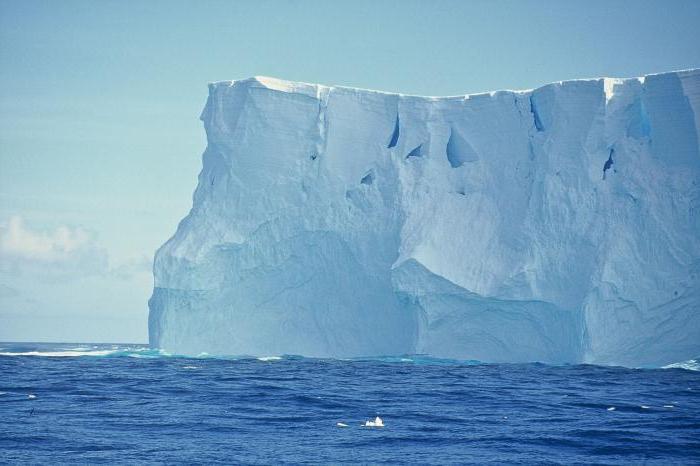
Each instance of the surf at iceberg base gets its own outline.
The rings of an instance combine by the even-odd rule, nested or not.
[[[177,354],[299,355],[321,357],[426,354],[436,357],[501,362],[595,363],[658,367],[700,355],[700,69],[628,79],[605,78],[554,83],[531,91],[504,91],[453,97],[421,97],[259,78],[212,83],[202,116],[208,141],[191,210],[172,237],[157,252],[154,265],[155,289],[149,302],[150,345]]]

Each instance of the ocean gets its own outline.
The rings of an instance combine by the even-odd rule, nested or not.
[[[665,369],[635,369],[586,365],[498,364],[433,359],[420,356],[344,360],[303,358],[291,356],[259,358],[176,357],[138,345],[0,343],[0,462],[12,464],[104,463],[353,464],[404,463],[435,464],[700,464],[700,372],[696,361]],[[378,415],[385,427],[364,427]]]

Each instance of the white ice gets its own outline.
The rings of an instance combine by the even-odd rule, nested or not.
[[[366,427],[384,427],[384,424],[382,419],[378,416],[376,416],[374,420],[366,420],[363,426]]]
[[[202,117],[208,139],[192,209],[156,256],[149,324],[151,345],[178,354],[300,355],[318,357],[351,357],[421,353],[439,357],[501,362],[533,361],[658,366],[688,360],[700,353],[700,69],[628,79],[594,79],[554,83],[531,91],[507,91],[443,98],[421,97],[257,78],[211,84]]]

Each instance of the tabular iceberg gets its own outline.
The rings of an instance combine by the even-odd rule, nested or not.
[[[209,138],[191,211],[156,255],[149,321],[150,345],[181,354],[295,354],[318,357],[345,357],[421,353],[442,357],[498,362],[581,362],[630,365],[662,365],[698,356],[700,347],[700,69],[628,79],[600,79],[559,82],[530,91],[505,91],[454,97],[421,97],[259,78],[213,83],[201,118]]]

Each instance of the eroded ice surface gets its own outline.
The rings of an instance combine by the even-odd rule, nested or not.
[[[257,78],[212,84],[202,117],[209,138],[192,208],[171,239],[156,253],[149,323],[151,345],[178,354],[294,354],[337,357],[426,353],[433,356],[488,361],[586,362],[631,365],[663,365],[700,355],[700,164],[700,69],[629,79],[597,79],[554,83],[532,91],[507,91],[443,98],[419,97]]]

